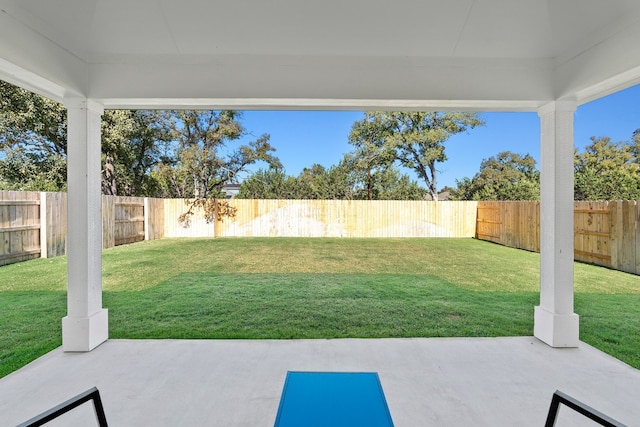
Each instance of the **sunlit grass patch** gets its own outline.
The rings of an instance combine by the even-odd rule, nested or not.
[[[103,252],[103,306],[109,309],[111,338],[204,338],[288,339],[293,338],[499,336],[533,335],[533,307],[539,303],[539,255],[472,239],[334,239],[312,238],[232,238],[224,239],[165,239],[108,249]],[[58,257],[0,267],[0,377],[60,345],[61,319],[66,313],[66,257]],[[575,311],[581,316],[581,339],[634,366],[640,368],[640,277],[591,265],[575,263]]]

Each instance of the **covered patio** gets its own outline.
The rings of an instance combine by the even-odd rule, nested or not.
[[[109,426],[273,426],[287,371],[378,372],[395,426],[544,426],[553,393],[558,389],[628,426],[640,426],[640,372],[584,343],[575,348],[553,349],[532,336],[511,338],[369,339],[263,341],[211,340],[111,340],[89,353],[65,353],[59,348],[0,381],[0,416],[3,425],[16,425],[95,385],[99,389]],[[64,426],[96,426],[94,411],[89,402],[57,420]],[[562,406],[556,424],[563,427],[592,425],[589,420]]]
[[[541,425],[553,390],[559,388],[621,421],[638,424],[638,372],[579,342],[579,318],[573,306],[573,117],[578,106],[640,82],[640,3],[635,0],[409,0],[325,1],[87,0],[0,0],[0,78],[64,103],[68,110],[68,311],[62,322],[63,347],[0,381],[1,417],[16,422],[96,384],[101,389],[113,425],[147,425],[142,416],[158,417],[155,425],[266,425],[272,423],[286,370],[378,370],[397,425],[423,425],[425,420],[437,425]],[[535,309],[534,337],[484,340],[359,340],[307,342],[154,342],[109,341],[108,307],[102,305],[100,120],[104,109],[185,108],[376,110],[536,111],[540,118],[541,154],[541,260],[540,303]]]

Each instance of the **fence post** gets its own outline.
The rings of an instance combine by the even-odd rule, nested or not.
[[[48,232],[49,224],[48,219],[47,192],[40,192],[40,258],[48,258]]]
[[[115,246],[115,196],[106,195],[102,195],[102,220],[103,224],[102,243],[102,248],[105,249],[110,248]]]
[[[610,243],[611,268],[615,269],[619,269],[619,263],[618,259],[619,247],[618,249],[619,239],[618,215],[617,202],[615,201],[608,201],[609,219],[609,230],[610,236],[609,245]]]
[[[636,220],[635,213],[635,202],[631,201],[621,201],[622,213],[622,233],[621,237],[622,251],[618,256],[621,261],[620,269],[625,272],[634,273],[635,271],[635,245],[636,237],[635,224]]]
[[[635,245],[634,243],[635,251],[635,257],[634,274],[640,274],[640,227],[638,223],[640,219],[640,204],[638,201],[634,201],[634,208],[635,214],[633,224],[635,240]]]
[[[145,197],[143,202],[144,228],[144,240],[150,240],[150,236],[149,230],[150,232],[149,223],[149,201],[148,197]]]
[[[218,223],[219,209],[218,200],[214,198],[214,209],[213,230],[213,237],[216,238],[218,237]]]

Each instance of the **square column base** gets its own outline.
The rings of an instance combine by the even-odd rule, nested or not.
[[[556,314],[550,312],[540,306],[536,306],[534,317],[534,336],[552,347],[579,347],[579,316],[576,314],[568,314],[564,315]]]
[[[90,351],[104,342],[108,339],[108,309],[102,309],[90,317],[73,317],[67,316],[62,319],[62,343],[64,352],[86,352]]]

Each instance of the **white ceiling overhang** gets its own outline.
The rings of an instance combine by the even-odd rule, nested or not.
[[[0,77],[57,99],[76,95],[96,99],[108,108],[193,106],[247,108],[303,108],[352,109],[403,108],[531,111],[555,99],[570,98],[585,102],[640,82],[640,2],[634,0],[237,0],[226,2],[197,0],[0,0]]]

